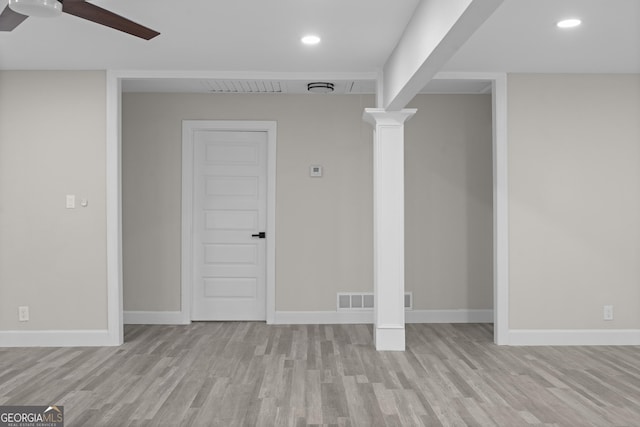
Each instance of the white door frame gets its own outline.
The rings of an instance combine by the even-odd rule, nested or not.
[[[165,79],[169,78],[200,79],[239,78],[237,73],[223,72],[108,70],[106,77],[106,188],[107,266],[107,316],[108,338],[104,344],[116,346],[123,344],[122,232],[121,199],[121,88],[123,79]],[[492,82],[493,106],[493,142],[494,252],[494,341],[501,345],[509,345],[509,294],[508,219],[507,96],[507,78],[505,73],[439,73],[435,78],[471,80],[487,80]],[[248,79],[297,79],[301,80],[344,79],[345,75],[320,75],[312,73],[243,73],[242,77]],[[267,323],[273,323],[275,312],[275,279],[268,277],[276,272],[270,271],[267,277]],[[355,80],[376,80],[377,73],[350,73],[349,78]],[[275,160],[269,164],[269,174],[275,174]],[[273,212],[269,212],[270,220],[275,222]],[[275,209],[275,203],[269,202],[271,211]],[[275,156],[275,149],[269,150],[270,156]],[[276,241],[269,239],[274,246]],[[275,237],[274,231],[269,232]],[[274,186],[275,179],[271,179]]]
[[[199,130],[218,131],[264,131],[267,135],[267,173],[266,248],[266,320],[268,324],[273,323],[275,315],[275,256],[276,224],[275,220],[276,190],[276,140],[277,125],[276,121],[250,121],[182,120],[182,218],[181,269],[181,314],[183,323],[191,323],[191,298],[193,265],[192,260],[193,234],[193,200],[194,142],[193,133]]]

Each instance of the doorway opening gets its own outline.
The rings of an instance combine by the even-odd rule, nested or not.
[[[167,78],[192,80],[202,78],[201,73],[175,72],[160,74],[156,72],[151,73],[108,71],[107,76],[107,155],[106,168],[107,190],[107,274],[108,322],[109,342],[113,345],[121,345],[123,337],[122,239],[122,193],[120,172],[121,168],[121,150],[120,129],[122,116],[121,107],[121,86],[123,81],[129,79],[150,79]],[[493,107],[493,198],[494,304],[494,341],[499,344],[508,344],[508,243],[506,125],[506,75],[487,73],[453,73],[437,75],[437,78],[469,80],[477,79],[490,81]],[[271,300],[267,297],[267,323],[273,323],[275,308],[275,278],[274,276]],[[185,315],[182,306],[178,315]],[[275,160],[275,149],[271,154]],[[217,78],[213,72],[210,78]],[[275,213],[271,218],[275,223]],[[270,209],[275,209],[274,202]]]

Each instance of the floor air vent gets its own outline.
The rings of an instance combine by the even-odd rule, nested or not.
[[[337,307],[338,311],[351,310],[372,310],[374,307],[374,297],[373,293],[337,293]],[[412,292],[405,292],[404,303],[405,309],[409,310],[413,309],[413,303]]]

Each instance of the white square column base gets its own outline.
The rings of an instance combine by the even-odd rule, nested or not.
[[[374,325],[374,342],[377,351],[405,351],[405,330],[404,326],[386,326],[378,327]]]

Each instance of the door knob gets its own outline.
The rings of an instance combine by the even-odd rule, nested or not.
[[[260,232],[257,234],[252,234],[252,237],[257,237],[262,239],[266,238],[266,232]]]

